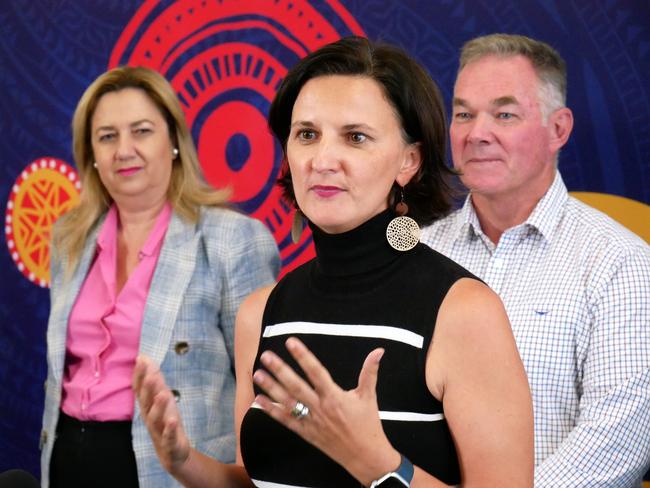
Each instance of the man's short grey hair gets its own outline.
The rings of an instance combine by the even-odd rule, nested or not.
[[[498,33],[475,38],[465,43],[461,51],[460,59],[459,72],[468,64],[487,56],[510,57],[520,55],[528,59],[531,63],[540,81],[539,86],[539,98],[543,121],[545,125],[551,113],[556,110],[565,106],[566,102],[567,81],[566,66],[565,62],[558,52],[548,44],[520,35]]]

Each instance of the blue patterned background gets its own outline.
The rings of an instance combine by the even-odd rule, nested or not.
[[[463,42],[476,35],[498,32],[520,33],[546,41],[558,48],[569,66],[569,104],[576,117],[574,132],[560,159],[560,168],[569,189],[621,195],[650,204],[650,6],[647,0],[434,0],[427,1],[345,0],[340,2],[370,38],[380,39],[401,45],[427,66],[449,101],[457,66],[457,54]],[[128,0],[6,0],[0,2],[0,135],[0,207],[3,218],[13,183],[30,161],[43,157],[53,157],[72,163],[69,123],[76,103],[86,86],[108,67],[110,54],[131,19],[142,4]],[[47,290],[31,283],[17,270],[8,251],[4,232],[0,234],[0,471],[19,467],[39,475],[38,447],[45,375],[45,331],[49,305]],[[335,1],[309,1],[342,36],[351,32]],[[254,41],[259,47],[272,49],[271,41],[260,37]],[[251,31],[232,33],[252,43]],[[202,0],[213,8],[220,8],[220,0]],[[172,2],[153,2],[161,12]],[[191,0],[186,4],[199,4],[201,0]]]

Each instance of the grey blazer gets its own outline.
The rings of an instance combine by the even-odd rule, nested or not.
[[[273,283],[279,269],[279,258],[276,242],[262,223],[231,210],[220,208],[203,208],[198,224],[189,224],[173,213],[152,280],[144,311],[139,350],[159,364],[168,385],[175,393],[185,429],[192,443],[199,450],[227,463],[235,460],[235,441],[233,411],[235,388],[234,365],[234,323],[237,310],[243,299],[256,288]],[[64,366],[68,317],[95,255],[96,240],[103,218],[88,238],[77,269],[69,281],[63,282],[65,258],[52,253],[51,274],[51,306],[47,335],[47,359],[48,369],[41,441],[41,476],[43,488],[49,486],[49,467],[61,400],[61,389]],[[157,458],[136,402],[132,428],[133,444],[141,488],[178,486],[174,479],[164,471]]]

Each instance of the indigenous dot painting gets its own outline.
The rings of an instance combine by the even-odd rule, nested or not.
[[[19,271],[32,282],[42,287],[48,287],[50,278],[50,270],[49,246],[52,226],[58,217],[78,203],[81,186],[76,171],[64,162],[54,158],[41,158],[28,165],[15,181],[6,207],[5,228],[6,243],[12,259]]]

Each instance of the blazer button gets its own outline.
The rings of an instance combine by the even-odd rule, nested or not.
[[[173,395],[177,403],[179,402],[181,397],[181,393],[177,390],[176,389],[172,389],[171,392]]]
[[[41,432],[39,444],[39,449],[42,450],[44,446],[47,442],[48,435],[46,430],[42,430]]]
[[[190,347],[187,341],[180,341],[175,344],[174,348],[175,352],[179,355],[183,355],[189,352]]]

